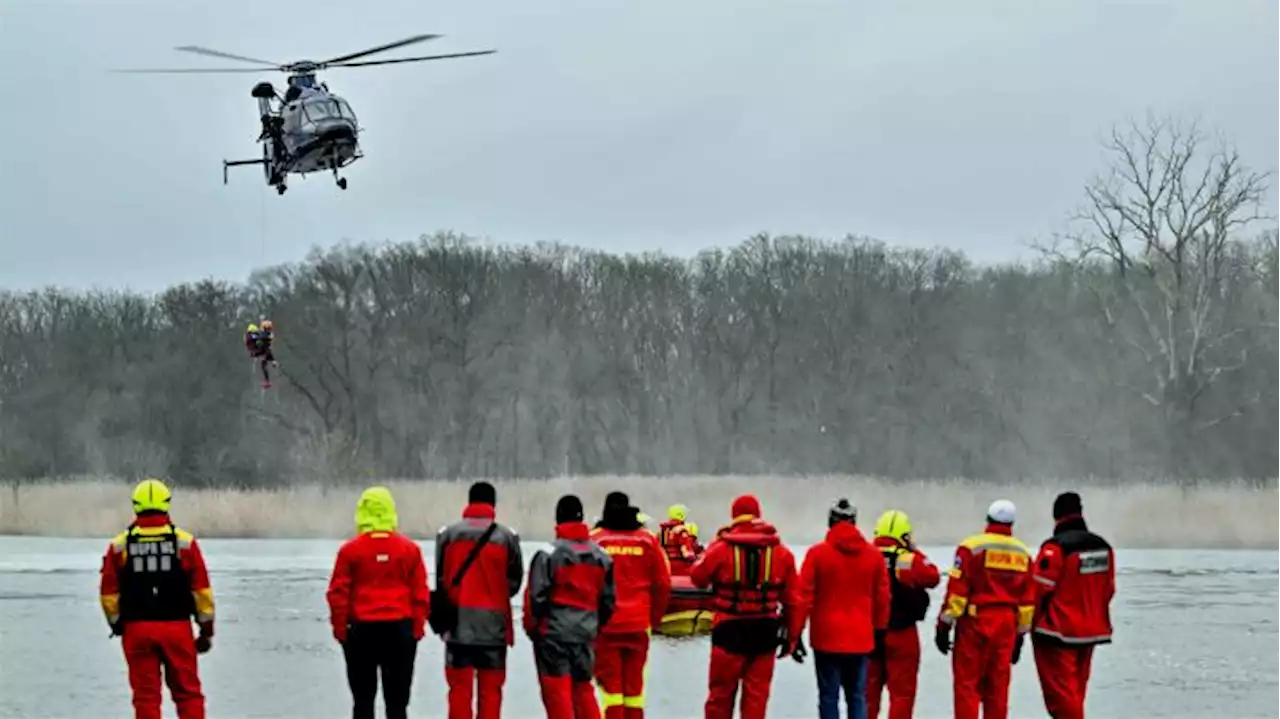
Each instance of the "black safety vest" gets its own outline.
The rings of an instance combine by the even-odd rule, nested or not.
[[[135,525],[128,532],[123,566],[119,569],[121,621],[168,621],[189,620],[196,612],[188,575],[181,563],[178,538],[172,526],[166,526],[164,534],[141,534]]]
[[[926,618],[930,600],[927,590],[909,587],[899,580],[897,572],[897,563],[901,550],[896,547],[882,547],[881,552],[884,557],[889,576],[891,596],[890,618],[888,628],[892,630],[905,629]]]

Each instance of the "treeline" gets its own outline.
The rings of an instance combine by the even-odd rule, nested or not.
[[[1036,264],[977,267],[953,250],[893,249],[872,240],[761,236],[687,260],[658,255],[622,256],[561,246],[500,247],[449,234],[389,246],[339,246],[295,264],[259,271],[246,286],[212,281],[176,286],[161,294],[35,292],[0,294],[0,478],[156,473],[215,484],[268,485],[291,481],[340,481],[382,477],[532,477],[571,473],[862,473],[901,477],[1272,477],[1278,463],[1276,234],[1241,234],[1228,222],[1219,238],[1192,234],[1178,251],[1117,252],[1094,234],[1074,246],[1098,252],[1049,252]],[[264,315],[277,324],[278,386],[263,392],[241,342],[245,326]]]

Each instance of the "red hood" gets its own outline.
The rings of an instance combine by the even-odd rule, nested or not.
[[[985,528],[985,533],[1008,536],[1012,536],[1012,527],[1011,525],[989,522],[988,523]]]
[[[171,520],[168,513],[158,512],[156,513],[149,513],[136,516],[133,525],[139,527],[158,527],[171,524]]]
[[[780,545],[780,538],[776,528],[771,524],[753,516],[735,521],[730,525],[719,530],[717,537],[723,541],[733,544],[753,546],[770,547]]]
[[[495,519],[496,515],[495,506],[481,503],[469,503],[464,508],[461,516],[465,519]]]
[[[869,546],[864,536],[856,525],[849,522],[839,522],[830,528],[824,540],[843,554],[856,554]]]
[[[906,548],[904,544],[896,539],[891,537],[875,537],[873,541],[874,546],[884,548]]]
[[[590,531],[587,525],[580,521],[557,524],[555,530],[555,535],[557,539],[565,539],[579,542],[589,540]]]

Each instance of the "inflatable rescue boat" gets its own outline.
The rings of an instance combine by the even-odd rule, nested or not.
[[[709,589],[697,589],[687,575],[678,574],[672,576],[672,589],[667,609],[660,625],[654,632],[659,635],[671,637],[689,637],[709,634],[711,629],[712,615],[710,608],[711,593]]]

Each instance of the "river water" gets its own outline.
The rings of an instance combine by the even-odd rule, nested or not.
[[[1114,608],[1117,642],[1096,652],[1088,708],[1094,717],[1233,717],[1276,717],[1280,645],[1277,632],[1278,554],[1273,551],[1170,551],[1119,551],[1119,592]],[[202,542],[211,570],[219,618],[215,649],[202,658],[201,670],[211,719],[262,717],[307,719],[350,716],[341,652],[330,637],[323,594],[337,543],[332,541],[208,540]],[[97,603],[97,572],[105,541],[0,536],[0,718],[91,719],[132,715],[125,668],[118,641],[111,640]],[[648,715],[660,719],[701,718],[709,647],[706,639],[656,640],[651,656]],[[816,717],[816,691],[811,666],[785,661],[776,672],[769,716],[774,719]],[[411,712],[415,717],[445,717],[441,643],[431,637],[420,645]],[[529,644],[520,636],[510,662],[504,716],[518,719],[542,716]],[[951,716],[950,664],[933,649],[926,635],[916,717]],[[1015,669],[1010,701],[1012,717],[1045,717],[1030,652]],[[925,549],[945,567],[950,549]],[[528,543],[526,559],[541,545]],[[433,556],[429,542],[423,544],[428,561]],[[175,716],[166,699],[165,716]]]

